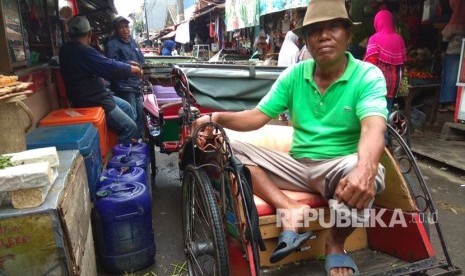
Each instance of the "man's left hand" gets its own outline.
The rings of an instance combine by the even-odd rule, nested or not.
[[[131,73],[136,75],[140,77],[143,75],[143,71],[140,67],[131,65]]]
[[[140,67],[140,64],[138,62],[134,61],[129,61],[129,63],[130,65]]]
[[[358,168],[353,169],[347,176],[341,179],[336,189],[335,194],[338,199],[338,203],[343,202],[348,206],[352,208],[355,208],[360,211],[368,207],[369,203],[373,200],[375,193],[374,182],[374,178],[370,176],[370,171]]]

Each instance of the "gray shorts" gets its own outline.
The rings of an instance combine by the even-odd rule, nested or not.
[[[234,141],[232,144],[234,152],[238,158],[244,165],[257,166],[263,169],[267,174],[272,182],[282,189],[306,192],[318,193],[328,200],[329,207],[337,209],[341,208],[345,209],[349,209],[344,203],[339,204],[335,198],[334,193],[339,181],[353,169],[357,165],[358,158],[356,153],[343,157],[326,160],[296,159],[292,158],[289,154],[255,146],[251,144],[238,141]],[[385,168],[379,163],[378,169],[378,173],[375,179],[376,194],[384,190],[384,186]],[[359,219],[367,219],[365,215],[359,214]]]

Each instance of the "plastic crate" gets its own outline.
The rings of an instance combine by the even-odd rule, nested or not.
[[[39,126],[45,126],[66,125],[73,124],[92,123],[97,129],[99,133],[100,139],[100,147],[103,161],[111,151],[111,147],[113,146],[114,140],[110,138],[110,135],[107,126],[105,118],[105,113],[102,107],[89,107],[87,108],[71,108],[61,109],[55,110],[46,115],[43,119],[39,121]]]

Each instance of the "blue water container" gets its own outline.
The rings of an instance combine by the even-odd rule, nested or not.
[[[102,169],[102,159],[101,155],[99,134],[97,128],[91,123],[85,123],[81,124],[77,124],[54,126],[40,126],[26,135],[27,149],[31,149],[54,146],[59,150],[78,150],[83,157],[85,164],[89,189],[89,191],[92,201],[95,199],[96,185],[98,181],[99,175]]]
[[[97,190],[106,185],[111,184],[115,182],[122,182],[126,183],[139,182],[147,186],[146,180],[146,175],[145,170],[139,167],[121,167],[119,168],[111,168],[104,170],[101,174],[96,188]]]
[[[150,169],[149,157],[145,154],[135,153],[131,153],[129,154],[124,154],[114,155],[107,164],[107,168],[111,168],[134,167],[138,167],[144,169],[146,177],[145,183],[149,190],[149,194],[152,195],[152,190],[151,183],[149,175]]]
[[[98,249],[99,259],[103,268],[110,273],[120,274],[126,272],[140,270],[153,264],[155,255],[156,248],[152,223],[151,201],[146,186],[138,182],[128,183],[119,182],[101,187],[97,192],[97,197],[94,205],[96,210],[95,215],[95,220],[96,238]]]
[[[144,154],[148,156],[149,156],[149,149],[146,143],[141,143],[137,142],[128,145],[126,144],[118,144],[114,146],[112,150],[114,156],[115,155],[120,155],[129,153]]]

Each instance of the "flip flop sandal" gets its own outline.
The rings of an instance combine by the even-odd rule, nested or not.
[[[327,273],[327,275],[330,275],[330,270],[334,268],[349,268],[353,270],[353,276],[357,276],[360,275],[358,268],[353,260],[349,255],[345,254],[340,254],[336,253],[334,254],[330,254],[325,257],[325,269]]]
[[[305,233],[299,234],[297,232],[290,230],[286,230],[281,232],[279,239],[278,244],[276,248],[273,252],[270,258],[270,263],[274,263],[278,262],[287,256],[294,252],[300,251],[303,244],[308,240],[317,237],[310,231]]]

